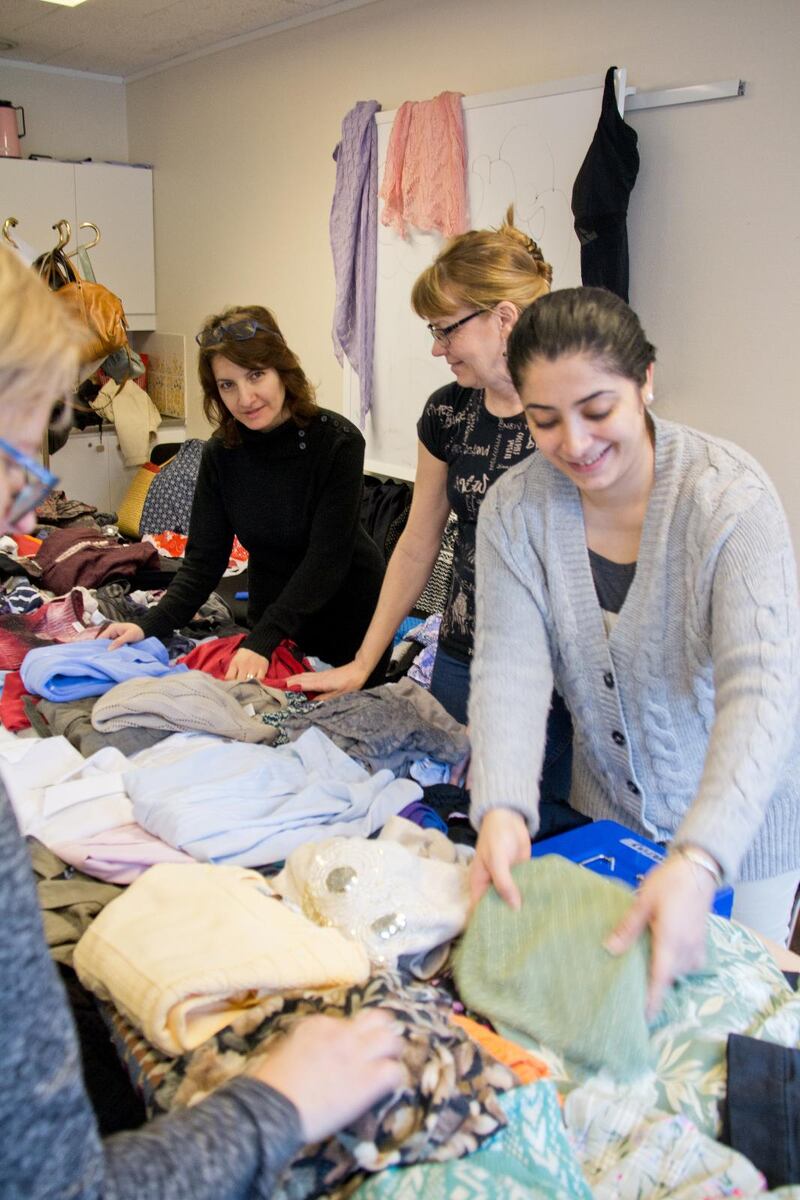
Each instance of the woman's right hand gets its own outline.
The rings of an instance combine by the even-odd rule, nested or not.
[[[138,624],[127,622],[113,622],[101,630],[97,637],[113,639],[109,648],[110,652],[125,644],[141,641],[146,637],[143,630]]]
[[[319,672],[307,672],[290,677],[286,682],[289,687],[297,686],[304,692],[320,693],[320,699],[327,700],[361,689],[370,675],[354,660],[342,666]]]
[[[405,1071],[400,1061],[404,1043],[392,1014],[378,1008],[361,1010],[354,1018],[339,1018],[316,1014],[299,1022],[286,1037],[251,1064],[247,1072],[280,1092],[293,1103],[299,1114],[304,1136],[308,1144],[315,1143],[348,1126],[385,1095],[399,1089],[405,1082]]]
[[[475,855],[470,865],[470,891],[473,907],[492,884],[503,900],[516,910],[521,908],[521,895],[511,875],[511,868],[518,863],[529,860],[531,851],[531,840],[526,821],[519,812],[508,809],[494,809],[486,813],[481,824]]]

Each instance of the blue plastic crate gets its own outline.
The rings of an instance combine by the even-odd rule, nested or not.
[[[666,857],[666,849],[612,820],[600,820],[533,844],[531,857],[539,857],[549,854],[558,854],[599,874],[614,878],[634,888],[649,871]],[[717,891],[713,906],[713,912],[723,917],[730,917],[733,903],[733,889],[729,886]]]

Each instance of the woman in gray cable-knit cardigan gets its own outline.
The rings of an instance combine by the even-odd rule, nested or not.
[[[480,511],[477,551],[477,632],[469,715],[473,750],[473,822],[481,832],[471,881],[476,898],[492,883],[510,904],[520,903],[509,869],[530,854],[529,835],[537,829],[537,791],[549,699],[554,681],[573,717],[575,734],[571,805],[594,819],[611,818],[672,847],[666,862],[647,876],[624,924],[609,938],[608,949],[620,953],[649,925],[653,935],[649,1010],[657,1010],[666,984],[704,959],[704,916],[723,880],[735,886],[734,917],[784,943],[800,874],[800,774],[797,578],[789,531],[776,491],[760,467],[742,449],[651,414],[654,350],[629,306],[602,289],[577,288],[546,295],[522,315],[509,341],[507,361],[540,453],[511,469],[491,488]]]

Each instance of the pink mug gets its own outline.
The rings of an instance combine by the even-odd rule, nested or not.
[[[9,100],[0,100],[0,156],[20,158],[21,154],[20,138],[25,136],[26,132],[24,109],[20,106],[14,106]],[[22,134],[18,132],[17,112],[22,113]]]

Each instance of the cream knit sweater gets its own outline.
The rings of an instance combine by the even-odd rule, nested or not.
[[[154,865],[102,911],[76,945],[74,967],[83,985],[115,1006],[159,1050],[173,1056],[195,1048],[232,1021],[237,1013],[271,994],[297,990],[317,990],[366,982],[370,970],[365,949],[333,929],[322,929],[282,904],[259,873],[239,867],[202,864]]]
[[[715,855],[729,880],[766,878],[800,866],[800,745],[797,728],[800,666],[796,570],[787,523],[775,490],[761,468],[738,447],[671,422],[655,419],[655,481],[643,529],[635,578],[611,635],[607,638],[590,571],[579,491],[539,454],[509,470],[489,491],[480,511],[477,550],[477,632],[469,712],[473,752],[473,821],[477,826],[488,809],[506,806],[522,812],[535,832],[547,710],[553,681],[572,712],[575,729],[571,805],[594,819],[611,818],[660,841],[694,842]]]

